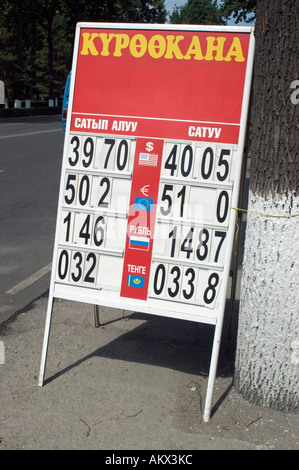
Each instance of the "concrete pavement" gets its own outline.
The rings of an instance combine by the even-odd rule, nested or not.
[[[134,451],[136,457],[141,449],[150,451],[159,450],[194,454],[198,450],[294,450],[299,448],[299,415],[273,411],[254,406],[241,397],[233,387],[234,340],[228,340],[226,320],[214,393],[212,416],[207,424],[202,419],[213,332],[213,326],[132,312],[100,307],[101,328],[94,328],[93,306],[70,301],[55,299],[44,386],[38,387],[38,379],[48,297],[44,295],[18,314],[0,326],[0,338],[5,348],[5,356],[0,364],[0,391],[1,399],[0,422],[0,450],[25,449],[100,449],[104,458],[110,450],[120,457],[123,450]]]
[[[0,118],[0,143],[1,147],[0,180],[0,194],[1,198],[0,217],[0,323],[8,319],[17,311],[29,303],[48,289],[50,277],[50,265],[52,258],[60,178],[63,142],[61,115],[6,119]]]

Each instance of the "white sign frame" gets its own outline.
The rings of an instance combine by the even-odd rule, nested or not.
[[[214,338],[203,420],[207,422],[210,418],[212,399],[217,367],[225,307],[228,282],[234,241],[236,217],[236,211],[232,208],[237,207],[240,189],[244,147],[252,74],[254,54],[254,36],[253,29],[248,27],[228,27],[165,25],[102,24],[98,23],[83,23],[77,25],[77,31],[75,42],[69,104],[69,110],[72,110],[74,96],[80,28],[92,28],[105,27],[130,31],[132,29],[144,30],[183,31],[233,32],[250,34],[248,53],[238,144],[233,147],[235,167],[229,210],[225,256],[222,269],[222,279],[217,298],[217,308],[210,309],[197,307],[201,314],[195,315],[192,309],[183,311],[177,308],[177,302],[172,302],[173,308],[164,308],[167,302],[154,299],[150,302],[133,298],[120,297],[114,300],[112,295],[104,297],[99,296],[97,289],[91,289],[82,286],[79,288],[73,284],[57,282],[57,267],[59,252],[63,247],[59,241],[62,223],[65,192],[65,184],[67,172],[67,164],[69,140],[75,134],[71,130],[71,112],[69,112],[66,128],[58,208],[51,279],[42,353],[38,386],[42,386],[44,382],[49,337],[54,297],[88,303],[94,305],[101,305],[152,314],[211,324],[215,326]],[[124,256],[115,250],[111,249],[110,256]],[[165,162],[165,149],[166,141],[171,143],[172,139],[164,139],[163,157]],[[179,141],[186,145],[188,141]],[[102,132],[95,135],[101,137]],[[184,263],[188,267],[188,260]]]

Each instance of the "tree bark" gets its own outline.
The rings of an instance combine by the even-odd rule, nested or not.
[[[244,253],[235,372],[235,385],[245,398],[253,403],[279,410],[294,411],[298,410],[299,396],[298,375],[299,361],[299,216],[299,174],[298,135],[299,121],[298,117],[299,105],[291,99],[293,82],[299,79],[299,2],[295,0],[258,0],[255,34],[256,42],[252,123],[249,150],[252,162],[251,169],[245,246]]]
[[[53,22],[59,2],[59,0],[52,0],[45,3],[45,15],[47,22],[47,31],[48,53],[48,90],[49,100],[54,99],[53,84],[54,73],[53,60]]]
[[[17,50],[18,70],[19,78],[23,69],[23,25],[23,16],[22,5],[19,5],[18,10],[18,35]],[[23,84],[21,80],[19,79],[16,84],[16,88],[15,92],[16,96],[16,99],[21,100],[22,98]]]

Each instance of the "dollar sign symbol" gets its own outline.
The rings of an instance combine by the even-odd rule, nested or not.
[[[150,152],[151,151],[154,149],[154,145],[153,142],[147,142],[146,146],[146,150]]]

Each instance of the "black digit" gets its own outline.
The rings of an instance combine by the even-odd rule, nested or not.
[[[172,149],[165,163],[165,169],[169,169],[170,171],[171,176],[173,176],[177,167],[176,161],[177,153],[177,148],[178,148],[177,144],[175,144]]]
[[[62,250],[59,257],[58,266],[58,275],[61,280],[63,280],[66,278],[68,270],[69,260],[68,254],[67,250]]]
[[[68,174],[68,176],[66,186],[66,190],[70,190],[71,192],[71,194],[69,198],[68,195],[65,195],[65,202],[68,204],[72,204],[75,198],[75,186],[71,182],[76,180],[76,175],[74,175]]]
[[[90,137],[88,137],[85,141],[83,147],[83,153],[86,158],[87,156],[87,160],[82,160],[82,163],[85,168],[88,168],[92,162],[94,151],[94,142],[92,138]]]
[[[186,145],[184,148],[181,159],[181,170],[182,176],[186,177],[189,175],[192,168],[193,158],[193,150],[191,146],[190,145]],[[185,161],[187,153],[189,154],[188,159],[188,165],[186,169],[185,168]]]
[[[119,171],[121,171],[126,167],[128,156],[128,142],[125,140],[121,140],[121,141],[118,147],[117,154],[117,167]],[[123,152],[123,157],[122,155]],[[123,150],[124,148],[124,152]],[[121,160],[122,158],[122,162]]]
[[[87,216],[83,224],[79,233],[79,237],[84,239],[84,243],[87,244],[88,244],[88,240],[89,240],[91,236],[90,233],[90,215],[87,215]]]
[[[208,179],[211,175],[213,167],[214,153],[212,148],[211,147],[207,147],[204,152],[203,154],[201,168],[201,172],[203,179]],[[207,171],[206,170],[206,163],[207,157],[209,154],[209,159]]]
[[[66,240],[64,241],[68,242],[69,240],[70,228],[71,212],[69,212],[63,221],[63,223],[67,223],[66,234]]]
[[[83,258],[81,253],[80,252],[76,252],[73,257],[74,260],[77,260],[78,258],[78,261],[75,267],[76,269],[77,267],[78,274],[72,273],[71,276],[74,282],[78,282],[80,280],[82,273],[82,267],[81,269],[82,260]]]
[[[221,149],[218,166],[224,166],[224,172],[223,176],[219,171],[216,173],[219,181],[223,181],[227,178],[229,171],[229,165],[228,161],[224,159],[224,155],[230,155],[230,149]]]
[[[71,144],[75,143],[75,145],[73,148],[73,152],[75,156],[74,161],[70,156],[68,159],[70,165],[75,167],[79,160],[79,154],[78,150],[80,142],[78,136],[73,136],[70,142]]]
[[[104,169],[106,169],[107,168],[110,155],[115,144],[115,139],[108,139],[106,138],[104,142],[106,144],[110,146],[107,152],[107,153],[104,164]]]
[[[207,256],[208,252],[208,248],[209,232],[207,229],[202,229],[199,233],[198,239],[199,237],[199,243],[197,247],[196,254],[197,258],[201,261],[205,260],[205,259]]]
[[[110,188],[110,182],[109,178],[105,177],[101,179],[100,186],[106,185],[106,188],[103,193],[99,200],[98,205],[100,207],[108,207],[109,203],[104,201],[106,197],[109,192]]]
[[[104,240],[104,229],[100,224],[104,225],[105,224],[105,220],[103,216],[99,216],[95,221],[93,238],[94,240],[94,244],[99,247],[100,246],[101,246]],[[100,237],[99,239],[99,235],[100,233]]]
[[[155,295],[160,295],[162,292],[164,287],[166,276],[166,270],[164,265],[163,264],[159,264],[156,269],[154,279],[153,286]],[[160,280],[159,278],[160,276]]]
[[[171,232],[169,234],[169,238],[173,238],[171,246],[171,252],[170,256],[173,257],[174,257],[175,252],[175,248],[177,235],[177,227],[175,226]]]
[[[188,279],[188,285],[190,286],[190,290],[189,294],[186,290],[187,289],[183,289],[183,294],[184,298],[189,299],[193,296],[194,292],[194,286],[193,282],[195,278],[195,272],[193,268],[188,268],[185,273],[186,276],[191,275],[191,277],[192,278]]]
[[[173,298],[174,297],[179,293],[179,290],[180,286],[178,281],[180,277],[181,273],[180,268],[177,266],[173,266],[170,272],[170,274],[174,274],[177,275],[173,278],[173,282],[175,286],[174,290],[173,292],[169,286],[168,291],[169,296]]]
[[[90,184],[89,177],[86,175],[84,175],[81,180],[80,182],[79,189],[79,201],[82,206],[84,206],[87,202],[89,196]]]
[[[181,190],[178,193],[178,199],[179,197],[183,198],[181,199],[180,212],[180,217],[183,217],[184,206],[186,191],[186,186],[183,186]]]
[[[214,301],[216,294],[216,288],[219,282],[219,277],[218,273],[212,273],[209,278],[208,281],[208,286],[204,293],[204,301],[206,304],[210,304]]]
[[[217,203],[217,209],[216,213],[218,222],[223,223],[227,217],[229,205],[229,196],[227,192],[228,191],[221,191],[221,193],[219,195]],[[224,205],[222,208],[223,203]]]
[[[217,231],[215,231],[215,235],[216,237],[220,237],[220,239],[215,255],[214,262],[218,262],[218,260],[221,248],[224,241],[226,237],[227,232]]]
[[[192,227],[191,227],[181,246],[181,251],[185,252],[187,253],[186,257],[189,259],[193,250],[192,245],[194,228]]]
[[[84,278],[84,282],[94,283],[95,282],[95,278],[93,277],[91,277],[91,275],[96,265],[96,255],[93,253],[89,253],[86,258],[86,262],[89,262],[89,260],[92,260],[92,262],[91,266],[86,274]]]
[[[173,185],[167,185],[167,183],[164,187],[161,199],[162,201],[166,200],[168,202],[168,206],[165,210],[164,207],[160,207],[160,208],[162,215],[167,215],[170,213],[172,205],[172,199],[170,195],[166,194],[168,190],[169,191],[172,191],[173,189]]]

